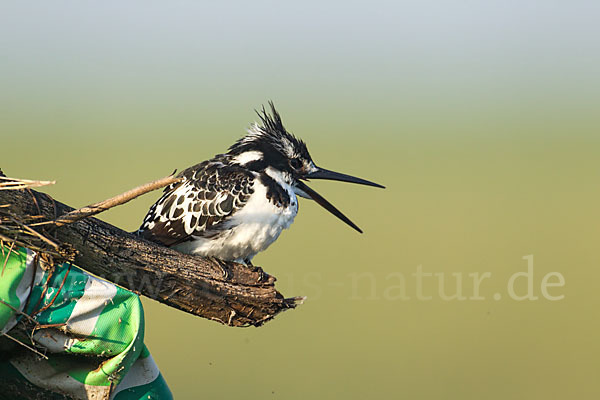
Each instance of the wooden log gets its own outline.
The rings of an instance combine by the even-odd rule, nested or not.
[[[60,242],[70,244],[77,252],[74,262],[77,266],[91,273],[137,293],[183,311],[231,326],[260,326],[281,312],[293,308],[301,302],[303,298],[284,298],[275,288],[275,278],[263,273],[261,268],[250,268],[241,264],[185,254],[141,238],[95,218],[89,217],[71,223],[36,225],[36,231]],[[37,215],[48,221],[54,221],[72,211],[71,207],[54,200],[46,194],[27,189],[23,190],[0,190],[0,205],[9,204],[12,212],[24,218]]]

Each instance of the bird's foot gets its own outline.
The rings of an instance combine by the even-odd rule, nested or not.
[[[230,272],[229,271],[226,267],[224,262],[222,260],[215,258],[215,262],[216,264],[220,269],[222,273],[222,277],[225,281],[229,280],[230,276]]]
[[[257,280],[257,283],[265,282],[268,276],[261,267],[255,267],[255,271],[259,273],[259,276]]]
[[[249,258],[245,258],[247,259],[244,259],[244,264],[249,267],[255,272],[258,272],[259,276],[257,280],[257,283],[264,282],[267,278],[268,276],[261,267],[256,267],[254,266]]]

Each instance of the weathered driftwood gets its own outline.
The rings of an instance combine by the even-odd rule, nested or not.
[[[77,252],[74,262],[79,267],[116,284],[175,308],[232,326],[259,326],[271,319],[280,312],[295,307],[302,298],[285,298],[274,288],[275,278],[264,273],[258,268],[250,268],[241,264],[188,255],[145,240],[100,220],[90,217],[58,227],[52,224],[38,225],[38,230],[45,229],[44,233],[60,242],[70,244]],[[46,220],[55,220],[74,209],[55,200],[45,194],[28,189],[24,190],[0,190],[0,205],[9,204],[13,214],[25,217],[39,215]]]

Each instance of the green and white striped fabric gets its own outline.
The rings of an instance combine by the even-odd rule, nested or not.
[[[70,264],[62,264],[51,274],[34,265],[35,255],[31,250],[23,249],[11,250],[1,246],[0,257],[0,285],[0,299],[18,310],[33,316],[40,326],[33,335],[34,342],[48,356],[47,360],[26,349],[0,363],[0,374],[25,380],[38,387],[77,398],[88,399],[171,399],[172,395],[144,343],[144,315],[142,305],[138,296],[111,283],[93,276]],[[11,331],[23,317],[9,307],[0,303],[0,332],[16,336]],[[30,344],[27,339],[22,341]]]

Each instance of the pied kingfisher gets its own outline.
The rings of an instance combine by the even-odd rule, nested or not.
[[[150,209],[138,231],[142,237],[174,248],[185,253],[215,257],[227,261],[243,262],[250,266],[253,257],[276,240],[282,231],[290,226],[298,211],[298,196],[312,199],[360,233],[360,229],[334,206],[303,182],[309,179],[328,179],[355,183],[383,188],[383,186],[369,181],[317,167],[313,161],[304,142],[297,138],[286,130],[274,105],[270,102],[271,114],[264,109],[257,113],[261,121],[252,125],[247,134],[232,145],[227,152],[188,168],[178,175],[184,179],[167,187],[162,196]]]

